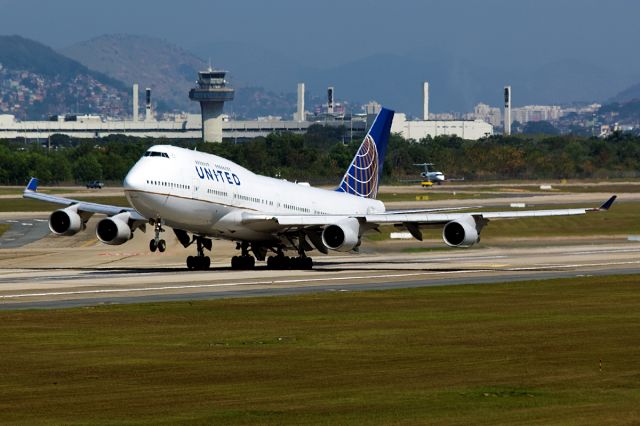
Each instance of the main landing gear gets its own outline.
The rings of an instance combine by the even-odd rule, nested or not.
[[[154,239],[150,240],[149,248],[151,252],[156,252],[157,249],[160,253],[165,252],[166,248],[166,242],[164,239],[160,239],[160,233],[165,232],[162,226],[162,220],[156,220],[154,224],[154,230],[155,234]]]
[[[284,270],[288,269],[295,270],[311,270],[313,267],[313,261],[311,257],[306,256],[304,248],[304,235],[301,233],[297,247],[298,253],[298,257],[293,257],[285,256],[281,248],[278,248],[276,252],[276,256],[270,256],[267,260],[267,266],[271,269]]]
[[[188,270],[206,270],[210,268],[211,264],[211,259],[207,256],[205,256],[204,251],[205,248],[210,251],[212,250],[212,240],[201,236],[193,235],[191,238],[186,231],[179,229],[173,228],[174,233],[181,245],[185,248],[187,248],[195,242],[197,245],[197,256],[188,256],[186,262]]]
[[[187,256],[187,266],[189,270],[209,270],[211,263],[211,259],[207,256],[204,255],[204,248],[211,250],[212,246],[211,240],[205,238],[193,236],[197,245],[197,256]]]
[[[306,256],[290,257],[280,253],[275,256],[270,256],[267,260],[267,267],[270,269],[313,269],[313,259]]]
[[[277,254],[266,258],[267,249],[263,246],[252,244],[251,249],[255,257],[249,253],[249,242],[238,242],[237,249],[241,250],[241,255],[235,256],[231,259],[231,267],[235,270],[249,270],[255,268],[256,258],[261,261],[266,259],[268,269],[285,270],[296,270],[294,269],[308,270],[313,268],[313,262],[312,258],[306,256],[305,252],[301,244],[297,246],[299,257],[289,257],[284,255],[283,247],[269,248]]]
[[[249,246],[247,242],[238,243],[238,248],[241,249],[241,256],[233,256],[231,260],[231,265],[232,269],[239,270],[253,269],[255,266],[255,257],[249,254]]]
[[[311,257],[304,256],[294,257],[285,256],[284,254],[280,252],[276,256],[272,256],[268,257],[267,261],[267,265],[269,269],[284,270],[311,270],[313,267],[313,261]]]

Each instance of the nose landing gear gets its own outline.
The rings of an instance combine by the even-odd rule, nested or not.
[[[162,220],[159,219],[154,222],[154,231],[155,235],[154,238],[150,241],[149,248],[151,252],[156,252],[156,250],[160,252],[165,252],[166,248],[166,242],[164,239],[160,239],[160,233],[166,231],[162,227]]]

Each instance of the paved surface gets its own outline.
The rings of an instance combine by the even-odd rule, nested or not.
[[[37,218],[0,218],[0,224],[6,224],[10,226],[9,230],[4,233],[0,238],[0,249],[6,249],[20,247],[39,240],[43,238],[49,234],[48,221],[44,216]]]
[[[346,291],[444,285],[471,284],[577,276],[640,273],[640,243],[612,237],[575,239],[568,243],[562,238],[546,241],[550,246],[541,246],[541,241],[510,241],[501,246],[488,247],[483,245],[469,249],[448,249],[407,254],[402,254],[402,247],[425,247],[417,243],[389,242],[363,245],[363,255],[317,256],[314,271],[271,271],[261,266],[252,271],[233,271],[228,268],[230,257],[236,254],[234,243],[214,241],[213,270],[197,272],[185,270],[185,258],[194,251],[182,248],[170,231],[163,235],[168,244],[168,252],[161,254],[148,252],[148,241],[151,235],[136,232],[134,240],[120,246],[109,246],[97,243],[95,236],[96,215],[89,223],[87,230],[71,237],[57,237],[49,235],[46,220],[49,212],[37,213],[0,213],[0,223],[8,223],[12,227],[0,239],[0,309],[68,307],[113,303],[125,303],[208,298],[258,296],[331,291]],[[551,194],[526,197],[527,204],[577,203],[596,204],[605,200],[610,194],[589,193],[585,194]],[[454,200],[416,203],[423,207],[464,204],[501,205],[518,200],[514,197],[477,200]],[[636,200],[640,194],[620,194],[620,202]],[[443,247],[441,242],[431,242],[431,246]]]
[[[444,285],[469,284],[579,276],[640,273],[640,243],[622,241],[597,245],[566,245],[561,247],[517,248],[486,248],[413,254],[374,253],[357,256],[339,256],[317,257],[314,271],[272,271],[262,267],[252,271],[232,271],[227,267],[228,257],[214,259],[213,270],[193,272],[182,266],[183,259],[176,255],[160,254],[151,255],[135,251],[125,252],[103,251],[98,247],[43,250],[0,251],[0,309],[83,306],[110,303],[127,303],[208,298],[259,296],[330,291],[346,291]],[[231,247],[223,247],[222,251],[232,255]]]

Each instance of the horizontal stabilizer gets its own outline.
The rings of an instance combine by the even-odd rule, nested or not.
[[[35,192],[39,183],[39,181],[37,178],[33,177],[32,177],[29,182],[26,188],[26,190]]]

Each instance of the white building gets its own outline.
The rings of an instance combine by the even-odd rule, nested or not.
[[[431,120],[427,121],[423,120],[407,120],[405,113],[396,113],[392,125],[391,132],[398,133],[406,139],[420,140],[429,136],[433,138],[439,136],[457,136],[464,139],[471,140],[475,140],[493,135],[493,126],[490,124],[481,120]]]

